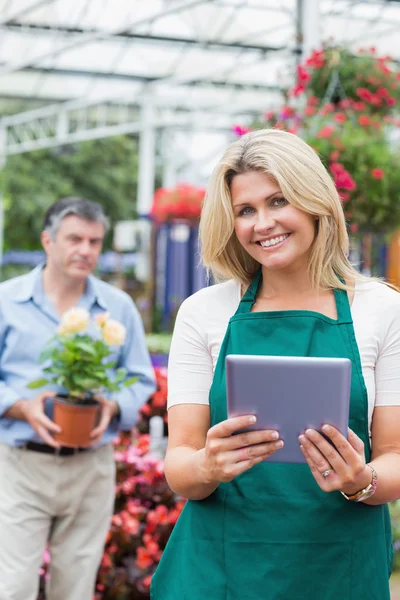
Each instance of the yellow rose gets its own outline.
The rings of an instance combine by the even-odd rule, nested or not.
[[[107,320],[102,329],[103,338],[106,343],[111,346],[122,346],[124,343],[126,335],[126,329],[122,324],[117,321],[113,320]]]
[[[105,325],[108,320],[110,315],[109,314],[108,312],[105,312],[95,315],[94,319],[97,325],[101,328]]]
[[[89,315],[88,311],[82,308],[74,307],[65,312],[62,316],[61,323],[59,329],[59,333],[65,335],[69,335],[75,333],[80,333],[86,331],[89,323]]]

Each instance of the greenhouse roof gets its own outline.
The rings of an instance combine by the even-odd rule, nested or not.
[[[172,114],[189,112],[206,126],[217,126],[217,115],[224,115],[223,126],[247,115],[261,114],[281,101],[280,89],[291,85],[303,46],[301,39],[305,33],[308,43],[331,38],[354,49],[374,46],[379,54],[390,55],[400,62],[400,2],[384,0],[319,0],[185,0],[0,0],[0,112],[7,115],[49,105],[53,106],[62,103],[74,107],[113,105],[115,123],[130,119],[137,109],[150,104],[158,110],[170,110]],[[318,5],[319,19],[311,12],[301,25],[301,7]],[[41,114],[31,110],[32,119]],[[108,122],[110,117],[103,112],[103,119]]]

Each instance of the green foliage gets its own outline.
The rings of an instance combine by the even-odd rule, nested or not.
[[[86,142],[65,148],[39,151],[21,155],[10,156],[0,178],[0,187],[4,189],[5,203],[5,248],[10,249],[39,249],[43,215],[48,207],[61,197],[72,195],[85,197],[101,204],[112,221],[136,218],[136,198],[138,151],[137,139],[127,136],[119,136],[113,138]],[[111,240],[108,236],[106,247],[110,246]]]
[[[164,354],[168,354],[170,349],[172,334],[168,333],[156,333],[152,334],[147,334],[146,339],[147,347],[150,353],[156,354],[157,353]]]
[[[40,355],[40,362],[47,365],[42,369],[46,377],[33,381],[27,386],[31,389],[36,389],[50,383],[58,386],[68,391],[71,402],[81,403],[90,399],[90,394],[99,393],[105,390],[116,393],[122,385],[127,386],[131,385],[136,381],[137,377],[126,379],[127,372],[125,368],[117,368],[111,375],[110,370],[116,369],[116,362],[107,360],[111,353],[110,345],[101,337],[97,338],[87,333],[76,332],[72,333],[61,331],[54,336]]]
[[[392,527],[393,532],[394,550],[394,561],[393,570],[400,570],[400,501],[396,501],[389,504],[390,508]]]
[[[332,163],[339,162],[349,172],[356,183],[356,187],[348,195],[344,195],[343,205],[347,218],[352,222],[357,224],[360,230],[372,232],[389,232],[397,228],[400,224],[400,151],[389,143],[388,137],[382,129],[378,131],[369,127],[363,127],[354,119],[349,119],[342,123],[335,123],[329,116],[325,121],[325,125],[329,121],[334,130],[331,136],[326,137],[310,136],[305,129],[303,136],[309,144],[317,150],[326,166],[330,168]],[[335,153],[337,158],[332,158]]]

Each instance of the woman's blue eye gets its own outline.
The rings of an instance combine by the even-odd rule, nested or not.
[[[274,206],[279,206],[277,207],[285,206],[289,203],[288,202],[285,198],[281,197],[280,198],[276,198],[272,200],[271,204]]]
[[[245,207],[239,212],[239,216],[243,216],[249,214],[255,210],[251,207]]]

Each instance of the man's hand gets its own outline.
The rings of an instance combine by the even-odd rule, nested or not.
[[[61,428],[50,419],[44,412],[45,400],[56,396],[57,394],[51,391],[46,391],[29,400],[23,399],[18,400],[4,415],[9,418],[13,418],[19,420],[23,420],[29,423],[34,430],[45,443],[55,448],[59,448],[60,445],[49,432],[56,433],[61,432]]]
[[[91,435],[91,439],[90,446],[94,446],[100,442],[113,417],[119,415],[119,405],[113,400],[109,400],[102,396],[97,395],[94,399],[100,403],[100,420],[98,425],[92,430]]]

